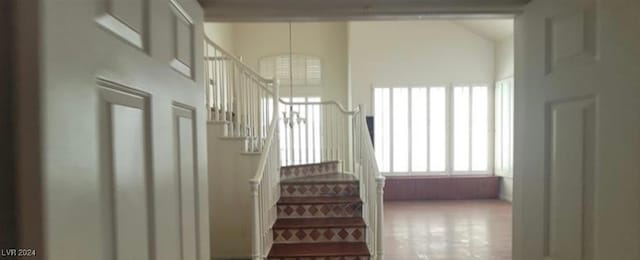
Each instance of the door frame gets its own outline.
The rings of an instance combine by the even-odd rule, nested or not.
[[[397,13],[384,15],[384,10],[378,10],[380,13],[367,13],[356,16],[345,14],[333,16],[324,16],[319,13],[296,16],[294,11],[289,10],[292,17],[284,17],[266,18],[258,15],[253,16],[242,13],[234,13],[235,10],[225,10],[230,13],[219,16],[226,11],[221,9],[214,18],[207,12],[208,6],[204,4],[205,22],[275,22],[298,21],[302,22],[309,21],[374,21],[397,20],[429,20],[465,18],[488,19],[513,19],[513,47],[514,55],[513,92],[514,104],[512,113],[517,114],[518,107],[514,105],[523,101],[516,100],[518,91],[525,86],[522,77],[525,73],[523,70],[524,58],[522,54],[525,50],[523,35],[522,18],[526,7],[531,1],[522,1],[520,6],[500,11],[483,9],[479,7],[465,9],[465,12],[455,12],[450,9],[435,13],[424,10],[411,9],[412,13]],[[523,199],[525,195],[522,188],[524,184],[520,172],[515,169],[515,152],[519,142],[516,142],[516,119],[514,115],[513,128],[512,154],[513,172],[511,177],[512,193],[510,202],[512,206],[512,243],[511,247],[512,259],[523,259],[522,245],[525,241],[520,227],[523,223]],[[495,149],[495,139],[492,135],[490,146]],[[493,166],[494,155],[491,155],[491,165]],[[494,86],[501,79],[494,79]],[[494,97],[492,95],[491,100],[493,108]],[[492,114],[492,124],[496,121]],[[352,89],[348,89],[349,98]],[[278,13],[272,15],[278,16]]]
[[[13,228],[7,241],[11,246],[1,248],[19,248],[36,250],[33,259],[46,259],[44,221],[46,211],[43,194],[42,162],[41,117],[40,79],[41,75],[40,64],[40,8],[41,4],[39,0],[7,0],[2,2],[0,25],[0,35],[6,35],[9,41],[5,41],[5,45],[0,45],[0,66],[9,65],[8,74],[0,75],[1,82],[8,82],[8,87],[0,89],[0,97],[6,97],[10,102],[2,102],[0,106],[0,121],[6,121],[8,127],[0,130],[0,142],[10,144],[0,147],[0,155],[8,154],[10,156],[0,158],[0,169],[10,169],[6,174],[0,174],[0,189],[7,190],[8,197],[1,202],[9,202],[10,211],[0,209],[0,225],[10,224]]]
[[[386,10],[374,10],[368,13],[349,14],[329,15],[322,13],[308,13],[301,15],[295,15],[300,10],[287,10],[287,14],[279,13],[269,13],[277,17],[266,18],[255,13],[250,15],[231,9],[219,9],[214,17],[208,13],[209,5],[203,4],[205,22],[287,22],[291,21],[295,22],[316,21],[320,22],[327,21],[377,21],[400,20],[431,20],[465,18],[478,19],[513,19],[513,42],[514,60],[513,83],[513,92],[514,104],[512,113],[516,114],[518,108],[515,104],[523,101],[516,100],[516,93],[525,85],[522,79],[525,72],[522,67],[524,60],[521,54],[524,50],[522,28],[522,23],[521,19],[526,7],[532,0],[525,0],[509,8],[501,10],[492,9],[486,10],[480,6],[466,8],[464,12],[456,12],[454,7],[448,9],[443,8],[437,12],[431,12],[426,9],[419,9],[411,8],[403,12],[385,13]],[[521,247],[525,241],[522,233],[515,232],[523,223],[522,205],[524,196],[522,179],[515,167],[515,154],[517,143],[515,138],[517,133],[515,116],[514,115],[512,149],[513,153],[512,196],[510,203],[512,204],[512,246],[512,259],[523,259],[523,255],[516,255],[516,253],[522,254]],[[495,149],[495,139],[492,135],[490,146]],[[493,165],[494,155],[491,155],[491,165]],[[494,79],[494,86],[500,79]],[[349,98],[352,89],[348,89]],[[494,100],[491,96],[492,108]],[[492,115],[492,125],[495,119]],[[201,4],[205,0],[199,0]]]
[[[14,60],[13,53],[15,36],[13,27],[14,23],[13,18],[14,12],[13,8],[14,4],[14,0],[0,1],[0,35],[5,36],[8,41],[4,40],[0,41],[0,82],[7,86],[0,87],[0,174],[0,205],[2,205],[0,212],[0,230],[3,230],[3,234],[0,238],[0,249],[11,248],[17,247],[17,241],[18,237],[16,232],[17,218],[15,214],[16,210],[16,191],[14,183],[17,176],[15,169],[15,145],[14,138],[16,131],[14,123],[14,106],[13,102],[16,89],[14,80],[13,61]]]

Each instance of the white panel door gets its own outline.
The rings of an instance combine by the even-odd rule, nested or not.
[[[640,2],[632,0],[534,0],[527,6],[525,12],[516,19],[516,51],[514,188],[514,260],[640,260],[640,20],[638,16]]]
[[[39,259],[66,260],[209,260],[209,249],[205,125],[202,49],[202,15],[200,4],[195,0],[49,0],[37,1],[40,5],[31,18],[39,20],[39,52],[40,75],[32,75],[39,78],[42,152],[43,229],[39,231],[44,237],[43,246],[38,252]],[[178,119],[175,112],[176,106],[186,113]]]

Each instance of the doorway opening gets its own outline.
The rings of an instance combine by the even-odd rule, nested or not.
[[[386,256],[396,259],[511,259],[511,242],[512,230],[511,203],[513,191],[513,57],[513,19],[482,20],[451,20],[372,22],[359,22],[352,28],[354,57],[375,57],[366,62],[351,64],[355,79],[365,78],[370,81],[372,96],[370,112],[373,116],[374,142],[379,169],[387,177],[385,189],[385,240]]]
[[[246,64],[266,77],[288,81],[293,71],[293,101],[336,101],[350,107],[361,105],[369,120],[379,170],[387,177],[385,189],[385,255],[391,259],[450,259],[478,257],[482,259],[511,259],[511,204],[513,189],[513,102],[514,68],[513,19],[436,19],[432,20],[297,22],[292,24],[292,49],[289,49],[288,23],[270,22],[230,23],[205,23],[205,33],[211,40],[242,59]],[[287,154],[287,143],[281,144],[281,159],[302,163],[318,163],[323,126],[310,124],[307,130],[293,135],[301,138],[292,140],[293,150],[305,152]],[[296,111],[312,117],[321,117],[310,111]],[[301,141],[316,140],[308,144]]]

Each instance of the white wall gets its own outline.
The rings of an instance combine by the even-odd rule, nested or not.
[[[224,49],[234,54],[233,30],[233,24],[229,23],[204,23],[204,31],[206,36]]]
[[[252,201],[249,182],[256,172],[260,156],[253,154],[241,154],[245,146],[245,139],[224,138],[225,124],[210,122],[207,126],[208,169],[209,177],[210,232],[211,259],[249,259],[251,255],[252,223]]]
[[[347,71],[348,67],[347,58],[347,24],[342,22],[332,22],[310,23],[294,23],[292,27],[293,35],[293,52],[321,57],[323,69],[323,83],[321,87],[310,87],[296,88],[294,94],[314,96],[320,96],[325,100],[335,100],[347,104],[347,88],[348,84]],[[253,68],[258,69],[258,62],[261,57],[289,53],[289,34],[288,23],[238,23],[233,25],[233,41],[235,45],[234,52],[237,56],[242,56],[245,63]],[[281,96],[288,96],[289,90],[288,86],[282,86]]]
[[[509,77],[513,77],[514,71],[514,48],[513,35],[512,35],[496,43],[496,80],[504,79]]]
[[[493,84],[495,74],[494,53],[495,49],[492,41],[482,37],[457,24],[447,21],[386,21],[384,22],[353,22],[349,24],[349,54],[353,104],[365,104],[365,111],[369,114],[374,114],[371,108],[372,96],[372,85],[422,85],[460,83],[482,83]]]

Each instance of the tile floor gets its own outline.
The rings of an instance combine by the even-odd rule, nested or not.
[[[471,201],[404,201],[400,202],[392,201],[385,202],[385,259],[394,260],[411,260],[415,259],[440,260],[511,260],[511,246],[512,222],[511,203],[495,200],[475,200]]]

